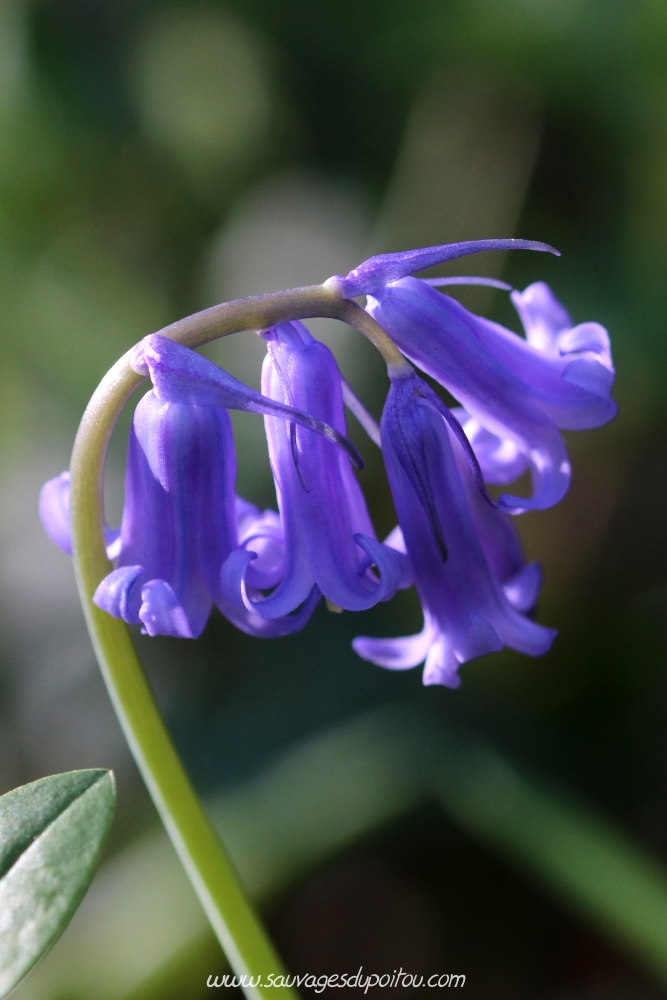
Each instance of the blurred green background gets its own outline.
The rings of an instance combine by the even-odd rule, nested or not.
[[[40,483],[66,468],[77,421],[97,382],[117,357],[146,332],[223,299],[320,281],[376,252],[471,238],[518,236],[552,243],[563,255],[483,255],[450,272],[500,275],[517,287],[546,279],[579,322],[595,318],[611,331],[620,417],[609,427],[568,437],[574,471],[571,492],[557,509],[519,519],[526,549],[546,570],[539,620],[561,631],[551,653],[535,661],[507,651],[463,666],[461,690],[421,689],[419,670],[396,676],[357,659],[349,647],[355,634],[401,634],[421,627],[416,600],[407,594],[364,615],[332,615],[321,607],[303,634],[267,644],[236,633],[216,612],[199,642],[137,639],[152,682],[195,784],[224,815],[240,869],[259,898],[287,963],[297,971],[393,970],[465,972],[467,996],[478,998],[649,998],[667,996],[667,923],[661,961],[555,884],[564,846],[544,849],[543,878],[529,858],[548,841],[550,820],[531,821],[520,795],[514,800],[508,849],[481,828],[506,793],[494,778],[494,760],[555,790],[565,818],[573,800],[630,839],[638,855],[667,862],[667,402],[667,6],[659,0],[338,0],[253,0],[203,3],[150,0],[1,0],[0,22],[0,792],[43,775],[78,767],[113,766],[119,779],[119,808],[106,869],[62,940],[16,995],[27,1000],[206,996],[205,977],[224,966],[163,840],[98,676],[75,594],[71,564],[44,536],[36,512]],[[334,349],[344,374],[378,418],[387,384],[380,362],[362,339],[334,322],[317,321],[312,328]],[[258,504],[275,506],[260,417],[234,417],[241,493]],[[440,753],[444,774],[463,767],[482,811],[458,810],[456,789],[439,801],[421,785],[428,750],[415,762],[415,729],[455,741]],[[368,464],[361,477],[380,536],[395,523],[379,455],[351,424]],[[246,333],[209,347],[211,358],[257,386],[263,344]],[[111,448],[108,479],[109,521],[119,522],[126,418]],[[461,301],[518,329],[503,293],[461,289]],[[646,916],[647,900],[631,890],[618,905],[632,919]],[[486,747],[473,768],[460,746]],[[573,866],[588,867],[567,836]]]

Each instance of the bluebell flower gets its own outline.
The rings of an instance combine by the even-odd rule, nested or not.
[[[494,434],[483,426],[462,407],[454,407],[451,411],[469,441],[478,462],[484,482],[491,485],[506,485],[514,481],[528,469],[528,462],[526,457],[514,441]]]
[[[288,422],[266,415],[265,426],[284,535],[286,564],[279,584],[268,596],[261,595],[262,586],[252,579],[254,564],[251,554],[239,551],[230,555],[223,572],[223,591],[230,600],[239,600],[265,618],[273,618],[297,608],[315,584],[332,605],[345,610],[363,610],[392,597],[398,587],[411,584],[409,565],[404,555],[379,543],[375,535],[362,493],[346,454],[323,437],[306,433]],[[292,322],[277,325],[262,333],[268,348],[262,371],[262,389],[265,396],[307,412],[345,434],[341,377],[335,359],[327,347],[313,338],[302,323]]]
[[[294,614],[279,616],[269,621],[225,598],[221,588],[221,569],[228,556],[242,545],[256,557],[255,575],[271,586],[273,564],[284,562],[284,543],[278,522],[234,497],[235,458],[228,406],[264,413],[272,413],[326,437],[333,447],[342,446],[358,461],[356,451],[337,431],[287,405],[260,396],[196,353],[155,334],[141,342],[134,354],[133,365],[139,373],[150,376],[154,387],[136,407],[129,439],[124,506],[117,566],[99,585],[93,599],[103,610],[130,623],[141,624],[145,633],[193,638],[202,633],[213,603],[237,626],[252,635],[275,636],[295,631],[305,624],[321,595],[313,585]],[[43,488],[42,515],[50,535],[71,551],[68,526],[68,484],[66,474]]]
[[[359,637],[352,644],[359,655],[387,668],[407,669],[425,661],[424,684],[459,685],[458,668],[461,663],[507,646],[533,656],[547,652],[556,633],[537,624],[525,615],[536,603],[541,577],[537,564],[526,565],[517,536],[509,517],[496,508],[480,484],[480,473],[475,459],[453,417],[436,394],[412,371],[393,377],[381,422],[382,449],[400,528],[388,542],[407,553],[414,572],[415,584],[424,611],[424,628],[419,635],[390,639]]]
[[[39,513],[41,521],[49,538],[68,555],[72,556],[72,548],[70,524],[69,499],[70,475],[69,471],[64,471],[58,476],[46,482],[41,489],[39,500]],[[105,526],[104,532],[108,558],[111,560],[117,557],[120,545],[120,530]]]
[[[220,569],[231,549],[237,546],[234,488],[235,464],[231,423],[228,412],[218,407],[166,402],[150,390],[136,407],[129,438],[119,564],[98,586],[93,601],[105,611],[132,624],[141,624],[147,633],[193,638],[202,633],[218,590]]]
[[[511,245],[535,249],[551,249],[522,241],[481,241],[371,258],[344,278],[329,279],[346,295],[368,294],[367,309],[409,359],[447,388],[478,424],[517,451],[516,469],[530,468],[534,491],[531,498],[503,495],[499,504],[512,513],[549,507],[561,500],[569,486],[571,469],[560,429],[582,429],[600,426],[613,418],[617,407],[610,397],[614,374],[607,332],[597,322],[573,326],[569,316],[544,283],[533,284],[522,293],[514,292],[511,297],[525,326],[526,339],[474,314],[432,286],[437,283],[408,277],[409,272],[455,256]]]
[[[366,309],[410,360],[442,384],[463,405],[450,409],[393,347],[385,351],[391,383],[380,429],[342,378],[332,353],[298,321],[284,322],[261,332],[267,346],[259,394],[192,351],[157,334],[145,338],[131,354],[131,366],[153,384],[136,409],[129,440],[124,514],[120,531],[106,530],[107,554],[118,563],[98,587],[93,600],[101,608],[152,635],[199,636],[214,604],[238,627],[254,636],[281,636],[304,626],[322,594],[333,609],[366,610],[414,582],[423,608],[424,626],[418,635],[390,639],[358,637],[353,646],[362,657],[394,670],[424,663],[424,683],[457,687],[459,664],[506,646],[533,656],[547,652],[556,633],[532,620],[542,580],[539,565],[526,562],[510,514],[555,505],[569,488],[570,466],[560,430],[598,427],[616,414],[610,395],[614,374],[608,336],[598,323],[573,324],[567,312],[543,282],[510,294],[524,327],[525,339],[467,310],[436,287],[467,282],[510,287],[490,278],[415,279],[412,273],[444,261],[487,250],[527,249],[558,253],[544,244],[518,240],[481,240],[376,256],[325,283],[345,299],[367,295]],[[279,509],[262,511],[235,495],[235,460],[229,408],[263,414]],[[384,544],[377,540],[354,469],[364,465],[345,435],[344,402],[382,449],[399,523]],[[39,509],[49,536],[69,552],[69,480],[66,472],[44,486]],[[529,470],[534,488],[529,498],[505,494],[493,502],[485,484],[507,486]]]

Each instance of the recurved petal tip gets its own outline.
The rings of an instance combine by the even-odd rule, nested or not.
[[[170,584],[162,579],[154,579],[146,584],[141,591],[142,602],[139,613],[144,632],[151,636],[160,635],[172,636],[178,638],[197,638],[203,630],[208,614],[208,608],[195,625],[190,621],[186,612]]]
[[[41,489],[39,501],[39,512],[43,527],[51,540],[68,555],[72,555],[72,551],[69,512],[69,491],[70,475],[69,471],[65,471],[58,476],[46,482]]]
[[[73,555],[69,506],[70,482],[70,474],[68,470],[53,479],[46,482],[42,488],[39,501],[39,513],[44,529],[51,540],[68,555]],[[118,557],[121,545],[120,530],[105,527],[104,532],[107,552],[107,556],[111,561]]]
[[[135,584],[145,569],[140,565],[127,565],[114,570],[105,577],[98,586],[93,596],[93,602],[96,606],[114,617],[119,618],[130,624],[139,624],[140,593],[133,589]]]

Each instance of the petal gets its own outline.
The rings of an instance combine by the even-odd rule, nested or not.
[[[396,456],[419,501],[431,527],[432,541],[437,547],[443,562],[447,559],[447,547],[435,495],[435,486],[430,475],[426,443],[428,428],[434,419],[425,407],[419,407],[416,403],[417,393],[421,390],[422,380],[414,375],[393,381],[385,406],[382,426],[387,439],[383,441],[383,452],[386,456],[389,451]]]
[[[57,477],[46,482],[42,487],[39,499],[39,512],[43,527],[51,540],[66,553],[71,556],[72,552],[69,513],[69,491],[70,473],[66,470]]]
[[[558,336],[556,346],[560,355],[576,352],[591,352],[599,356],[603,363],[613,371],[611,360],[611,347],[608,332],[604,327],[595,322],[587,322],[565,330]]]
[[[459,646],[455,641],[451,643],[453,652],[458,662],[465,662],[483,655],[487,653],[500,651],[504,645],[498,634],[490,622],[476,611],[472,611],[465,633],[464,640]]]
[[[160,579],[155,579],[148,582],[141,590],[142,603],[138,614],[144,627],[142,630],[150,636],[161,635],[183,638],[197,638],[203,630],[210,612],[211,602],[204,600],[194,616],[189,618],[169,583]]]
[[[284,533],[278,513],[272,510],[261,511],[257,507],[237,496],[236,501],[237,526],[239,544],[257,557],[249,566],[247,580],[248,585],[259,590],[268,590],[274,588],[285,576],[287,556],[284,541]]]
[[[257,558],[255,553],[244,548],[233,551],[222,565],[220,592],[225,602],[231,607],[236,607],[243,616],[243,608],[257,616],[268,620],[281,618],[293,611],[306,601],[313,588],[313,580],[306,563],[287,563],[285,573],[279,584],[271,595],[263,597],[247,580],[252,570],[252,561]]]
[[[496,506],[486,490],[482,473],[476,454],[462,427],[453,411],[442,402],[439,397],[428,388],[428,397],[424,398],[422,388],[418,401],[419,405],[429,406],[443,417],[448,425],[450,431],[457,440],[467,460],[480,493],[491,506]]]
[[[480,340],[501,364],[523,382],[525,393],[539,409],[561,429],[586,429],[603,425],[615,416],[617,405],[609,398],[614,379],[614,373],[607,332],[599,324],[589,323],[560,332],[546,348],[539,348],[499,325],[470,314],[469,324],[474,327]],[[566,374],[572,367],[572,376]]]
[[[537,602],[542,583],[542,571],[538,562],[531,562],[506,582],[503,587],[504,592],[511,604],[518,610],[525,613],[533,610]]]
[[[467,477],[467,471],[464,460],[460,459],[456,462],[463,479],[470,515],[477,539],[483,552],[494,580],[503,585],[522,570],[525,564],[523,550],[514,519],[501,510],[492,508],[484,501]]]
[[[480,359],[474,355],[480,344],[503,366],[507,390],[507,377],[513,378],[524,397],[560,428],[579,429],[601,425],[613,417],[617,409],[608,396],[613,370],[606,331],[597,324],[582,324],[575,334],[569,325],[569,316],[551,294],[546,285],[541,285],[543,294],[533,304],[533,323],[539,306],[547,313],[540,333],[529,342],[496,324],[470,313],[448,296],[434,294],[425,283],[409,279],[381,293],[382,303],[370,301],[368,310],[381,322],[380,313],[388,297],[402,298],[403,330],[389,330],[408,356],[445,385],[444,378],[460,382],[455,370],[461,363],[450,351],[465,344],[465,327],[478,342],[477,346],[468,337],[469,372],[478,372],[488,384],[489,372],[479,367]],[[564,370],[575,357],[581,362],[585,361],[592,374],[563,379]],[[429,328],[428,335],[418,326],[425,319]],[[517,297],[527,293],[513,293],[517,307],[522,305]],[[401,326],[400,308],[393,321]],[[498,388],[486,387],[497,397]],[[385,327],[391,317],[384,315]],[[422,302],[415,302],[421,291]],[[542,301],[546,296],[550,297],[547,305]],[[581,348],[574,356],[571,350]]]
[[[525,330],[528,344],[542,351],[554,350],[557,336],[561,331],[569,329],[572,325],[569,313],[556,298],[547,284],[543,282],[536,282],[527,287],[523,292],[516,290],[511,293],[511,299],[520,317]]]
[[[384,541],[384,545],[394,549],[407,555],[403,534],[399,524],[390,533]]]
[[[393,595],[402,571],[378,581],[369,571],[368,548],[360,539],[373,539],[374,532],[361,489],[347,460],[331,454],[331,448],[325,444],[324,448],[316,447],[303,456],[303,465],[313,486],[308,494],[300,492],[297,500],[308,563],[317,585],[329,601],[345,610],[356,611],[365,610]],[[389,570],[393,557],[398,555],[387,550],[387,558],[378,565],[381,575]]]
[[[461,681],[458,672],[460,664],[445,636],[441,632],[429,650],[423,673],[423,682],[425,686],[438,684],[454,689],[459,688]]]
[[[386,546],[375,539],[361,534],[355,534],[354,539],[367,555],[371,564],[376,566],[380,581],[375,596],[378,601],[386,601],[393,597],[397,589],[405,589],[411,586],[414,582],[412,570],[407,556],[393,548]]]
[[[236,494],[235,501],[235,511],[237,524],[237,528],[239,537],[243,534],[244,526],[252,521],[260,515],[260,509],[250,502],[241,497]]]
[[[239,547],[230,554],[221,567],[221,585],[220,592],[224,599],[233,604],[238,603],[239,599],[247,610],[254,611],[253,605],[247,596],[245,584],[245,574],[252,560],[256,558],[255,553]]]
[[[140,565],[127,565],[114,570],[106,576],[98,586],[93,596],[93,603],[102,610],[115,617],[123,620],[129,624],[140,624],[139,610],[141,605],[141,586],[134,586],[145,569]]]
[[[469,441],[455,416],[420,378],[413,373],[394,380],[387,406],[393,407],[395,412],[384,422],[394,450],[414,488],[431,523],[434,538],[444,561],[446,557],[446,548],[441,520],[438,516],[433,484],[429,475],[427,454],[424,448],[425,434],[431,418],[422,411],[428,408],[444,419],[459,445],[468,462],[479,491],[491,507],[495,505],[485,490],[481,469]]]
[[[250,564],[248,574],[246,578],[248,585],[257,590],[269,590],[277,586],[285,576],[287,571],[287,556],[281,525],[278,531],[273,531],[259,522],[254,531],[250,533],[242,540],[244,548],[255,555],[256,559]]]
[[[40,491],[39,506],[39,512],[42,523],[49,538],[68,555],[72,556],[71,532],[69,506],[70,472],[66,471],[55,478],[46,482]],[[105,527],[104,532],[108,558],[112,560],[118,557],[120,530]]]
[[[239,544],[255,554],[256,558],[252,563],[251,572],[248,582],[250,586],[262,590],[270,589],[276,586],[286,573],[286,553],[283,528],[278,513],[272,510],[261,511],[252,505],[242,501],[244,505],[242,517],[239,517],[239,498],[237,498],[237,520]]]
[[[490,484],[505,485],[515,480],[528,469],[528,461],[515,442],[508,438],[501,437],[486,429],[460,406],[452,411],[459,420],[477,458],[485,482]]]
[[[231,623],[244,632],[257,638],[274,638],[297,632],[303,628],[311,616],[321,596],[320,590],[314,585],[302,606],[295,613],[269,620],[263,618],[244,607],[239,607],[237,602],[232,603],[227,601],[223,594],[216,603],[219,609]]]
[[[571,467],[562,438],[557,433],[550,435],[545,431],[542,436],[542,440],[537,440],[536,446],[527,450],[527,459],[530,464],[533,489],[533,496],[528,498],[510,494],[503,494],[499,497],[498,506],[512,514],[520,514],[530,510],[542,510],[556,505],[565,495],[569,487],[571,475]]]
[[[600,413],[598,419],[607,421],[616,415],[617,409],[616,404],[608,398],[614,381],[614,372],[593,359],[579,358],[570,362],[563,368],[561,377],[564,382],[580,388],[593,395],[601,398]]]
[[[368,637],[363,636],[355,638],[352,643],[353,650],[363,658],[378,665],[389,669],[398,670],[410,669],[422,663],[428,655],[429,649],[439,635],[437,627],[426,613],[424,619],[424,626],[421,632],[414,635],[387,639]]]
[[[568,313],[543,282],[527,287],[523,293],[513,292],[511,297],[526,329],[527,342],[492,323],[490,333],[498,342],[495,349],[510,351],[505,363],[523,366],[524,372],[538,393],[538,404],[562,429],[583,429],[603,425],[615,416],[616,406],[609,398],[614,371],[608,334],[600,324],[589,322],[573,327]],[[565,386],[557,381],[574,355],[586,363],[592,374],[579,380],[564,378]]]
[[[559,251],[543,243],[516,239],[491,239],[447,244],[395,253],[378,255],[370,258],[351,271],[346,277],[336,276],[327,280],[327,284],[333,284],[343,297],[350,298],[365,294],[373,294],[384,285],[434,265],[456,258],[484,251],[497,250],[525,249],[548,252],[559,256]]]

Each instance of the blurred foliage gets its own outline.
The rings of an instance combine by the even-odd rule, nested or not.
[[[269,910],[271,926],[291,965],[321,975],[336,969],[400,967],[425,973],[475,964],[467,979],[480,1000],[497,996],[497,960],[504,947],[503,996],[523,995],[537,979],[535,958],[515,948],[524,931],[521,913],[507,913],[524,905],[539,921],[552,920],[552,940],[546,950],[556,954],[562,927],[505,874],[501,898],[502,926],[495,924],[495,889],[485,888],[456,920],[436,903],[438,893],[466,895],[479,881],[460,869],[465,839],[439,812],[438,805],[471,837],[536,876],[546,890],[599,925],[607,936],[641,958],[663,983],[667,977],[667,869],[587,810],[522,774],[494,751],[454,726],[446,731],[422,695],[413,704],[371,711],[295,744],[254,780],[206,804],[252,899]],[[173,1000],[192,988],[203,993],[208,976],[228,968],[163,828],[135,841],[106,864],[74,920],[65,943],[20,989],[21,1000],[47,1000],[65,995],[71,1000]],[[487,934],[496,967],[481,966],[475,954],[478,933]],[[533,929],[527,936],[534,948],[541,934]],[[302,884],[285,898],[285,888],[299,879]],[[403,851],[402,872],[394,866]]]
[[[106,368],[141,335],[225,295],[267,291],[279,281],[307,283],[352,266],[368,251],[482,236],[522,236],[558,245],[562,259],[524,254],[470,262],[476,273],[499,273],[519,287],[543,277],[567,304],[577,322],[593,318],[609,326],[617,364],[620,417],[607,428],[568,438],[575,472],[570,494],[556,510],[520,519],[528,555],[543,561],[546,581],[539,619],[562,632],[551,653],[537,662],[506,652],[464,666],[461,691],[428,690],[431,707],[494,742],[512,759],[535,768],[609,814],[661,858],[667,857],[667,688],[665,677],[667,414],[662,389],[667,373],[667,7],[659,0],[341,0],[228,0],[224,3],[153,0],[3,0],[0,13],[0,634],[0,783],[3,788],[70,766],[113,765],[119,776],[119,815],[114,850],[153,818],[102,691],[82,628],[65,557],[51,551],[36,520],[38,482],[62,470],[81,409]],[[317,614],[305,633],[269,644],[248,640],[216,616],[199,643],[138,639],[143,657],[189,768],[202,789],[228,788],[256,774],[283,747],[361,709],[412,697],[420,686],[419,670],[399,677],[356,660],[348,644],[355,634],[411,631],[420,625],[414,596],[403,596],[362,616]],[[350,380],[379,415],[385,386],[381,367],[345,335],[322,329]],[[258,423],[237,421],[241,490],[258,502],[273,503]],[[572,969],[561,985],[582,997],[613,996],[614,981],[596,987],[599,962],[580,958],[581,929],[575,924],[559,965]],[[379,534],[394,526],[379,455],[350,427],[368,462],[362,479]],[[473,879],[470,897],[455,895],[471,933],[470,963],[502,962],[474,948],[475,929],[495,890]],[[528,961],[536,909],[518,907],[511,946],[516,962]],[[402,832],[404,850],[426,858],[437,883],[426,820]],[[120,432],[112,445],[109,482],[110,519],[118,518],[123,440]],[[508,301],[476,292],[464,301],[517,328]],[[530,983],[507,995],[557,996],[546,957]],[[211,354],[242,375],[243,340]],[[625,995],[655,996],[638,971],[629,970]],[[433,891],[440,913],[452,914],[447,892]],[[486,859],[504,885],[521,883]],[[416,882],[427,891],[426,864]]]

